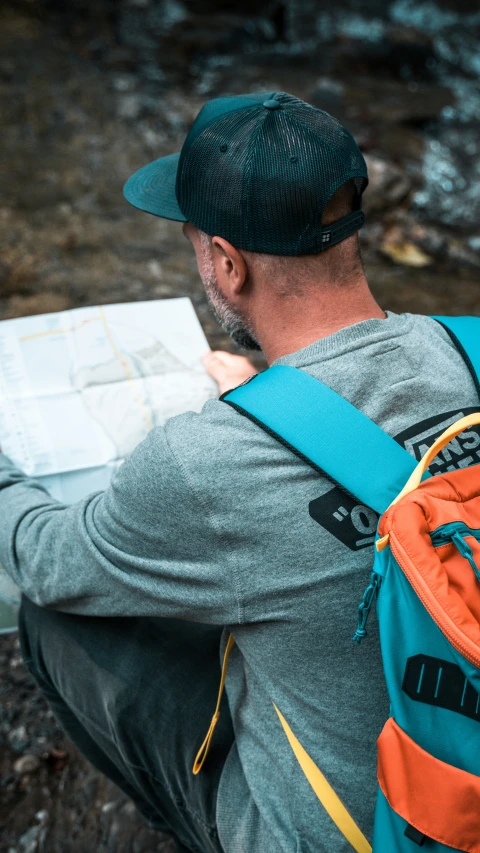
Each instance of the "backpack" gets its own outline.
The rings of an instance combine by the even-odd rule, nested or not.
[[[480,472],[475,465],[432,476],[427,469],[437,454],[461,433],[480,422],[480,412],[461,418],[441,435],[418,462],[392,438],[340,396],[303,370],[279,365],[270,368],[220,398],[267,431],[304,460],[380,516],[374,547],[375,558],[370,580],[358,610],[358,624],[353,639],[359,643],[365,635],[369,610],[376,599],[383,665],[390,701],[390,715],[377,741],[378,788],[373,835],[373,853],[413,853],[419,846],[436,853],[451,850],[480,853]],[[356,853],[371,853],[372,847],[319,768],[301,745],[301,733],[292,731],[280,708],[274,707],[279,720],[279,737],[283,731],[304,773],[325,810]],[[448,333],[470,371],[480,397],[480,317],[434,317]],[[205,760],[218,716],[229,656],[235,640],[230,635],[225,652],[218,702],[210,728],[192,770],[198,774]],[[351,452],[346,460],[341,436],[348,433]],[[359,460],[352,468],[349,458]],[[329,434],[328,447],[322,436]]]

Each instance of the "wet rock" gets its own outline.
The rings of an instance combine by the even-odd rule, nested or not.
[[[149,272],[153,278],[158,279],[162,278],[162,267],[160,263],[155,259],[150,259],[147,264],[147,268]]]
[[[351,114],[379,122],[421,124],[439,117],[444,108],[454,106],[456,99],[451,90],[445,86],[431,85],[414,81],[403,82],[366,76],[359,79],[354,86],[346,86],[346,97],[349,101]]]
[[[148,16],[149,25],[153,31],[162,32],[170,30],[176,25],[186,20],[189,16],[189,12],[184,4],[178,0],[164,0],[160,6],[156,5],[151,6]]]
[[[396,26],[384,20],[366,15],[340,18],[337,14],[336,20],[331,20],[332,29],[337,38],[338,47],[335,59],[335,68],[341,71],[348,64],[351,72],[363,76],[366,71],[370,74],[404,81],[417,79],[434,80],[435,56],[435,47],[432,36],[408,26]]]
[[[31,754],[26,754],[17,760],[14,765],[14,771],[19,775],[34,773],[39,768],[41,763],[39,758],[35,755]]]
[[[468,237],[467,243],[470,249],[475,252],[480,252],[480,235],[476,236]]]
[[[70,757],[67,751],[63,749],[52,748],[47,756],[47,761],[52,770],[57,773],[61,773],[69,762]]]
[[[29,674],[22,670],[15,670],[11,673],[10,677],[13,682],[18,685],[25,683],[29,678]]]
[[[129,92],[135,89],[137,84],[137,78],[132,74],[124,74],[122,75],[115,75],[112,80],[112,85],[113,89],[119,92]]]
[[[9,280],[11,276],[12,268],[11,264],[5,261],[0,261],[0,292],[5,292]]]
[[[40,294],[34,294],[26,296],[16,295],[7,300],[6,305],[2,314],[2,319],[61,311],[66,309],[71,306],[71,301],[69,297],[64,295],[52,292],[45,292]]]
[[[382,229],[381,225],[376,236],[377,248],[384,254],[397,263],[409,266],[423,267],[431,265],[434,261],[456,270],[460,267],[476,269],[480,269],[480,256],[472,249],[467,240],[462,240],[445,230],[440,229],[427,223],[419,223],[411,214],[404,211],[399,211],[392,215]]]
[[[11,729],[8,734],[8,738],[9,742],[13,748],[19,751],[27,744],[28,740],[26,725],[22,724],[17,727]]]
[[[363,204],[366,214],[383,212],[398,206],[409,196],[412,188],[412,182],[405,170],[388,159],[366,154],[365,157],[367,164],[369,179],[369,184],[364,194],[364,200]]]
[[[35,814],[35,818],[42,824],[45,824],[48,820],[49,814],[47,810],[43,809]]]
[[[41,825],[32,827],[20,837],[18,845],[21,853],[37,853],[41,848],[41,846],[45,837],[45,830]]]
[[[101,807],[101,810],[103,814],[107,814],[118,809],[120,802],[119,800],[115,800],[104,803]]]
[[[429,256],[413,243],[405,240],[400,229],[390,229],[385,235],[380,246],[380,251],[394,262],[405,266],[421,268],[426,266],[430,266],[433,262],[433,258]]]
[[[5,250],[4,257],[0,263],[0,296],[5,297],[26,290],[28,291],[37,279],[36,262],[34,257],[25,252],[22,257],[14,256],[16,255]]]
[[[318,78],[315,85],[308,93],[308,101],[318,108],[326,111],[345,123],[347,112],[345,101],[345,86],[340,80],[327,76],[323,76]]]
[[[421,167],[425,183],[424,188],[416,194],[414,201],[416,208],[420,210],[428,220],[461,229],[473,229],[480,219],[480,146],[477,126],[469,128],[465,127],[440,128],[436,138],[428,141]]]
[[[363,150],[373,152],[377,155],[382,155],[407,168],[411,180],[416,171],[420,174],[419,163],[423,157],[426,143],[425,137],[419,129],[404,124],[379,123],[379,124],[363,126],[361,133],[356,131],[356,137],[361,139],[361,146]]]
[[[130,93],[117,97],[117,114],[119,118],[131,121],[137,120],[139,117],[148,115],[156,112],[158,108],[158,101],[149,96],[135,93]]]

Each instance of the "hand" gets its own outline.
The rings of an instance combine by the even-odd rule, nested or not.
[[[235,355],[225,351],[208,351],[201,357],[208,374],[218,383],[220,395],[244,382],[249,377],[258,373],[256,369],[246,357]]]

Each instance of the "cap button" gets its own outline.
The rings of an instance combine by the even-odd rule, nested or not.
[[[281,104],[277,100],[271,99],[269,99],[263,102],[263,106],[268,109],[272,110],[281,108]]]

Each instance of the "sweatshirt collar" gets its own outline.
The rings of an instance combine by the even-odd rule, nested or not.
[[[344,352],[355,349],[370,343],[392,338],[407,333],[412,323],[412,315],[408,314],[399,315],[386,310],[387,317],[383,319],[371,318],[341,329],[329,336],[321,338],[304,348],[276,359],[271,365],[286,365],[299,367],[328,358],[332,358]]]

